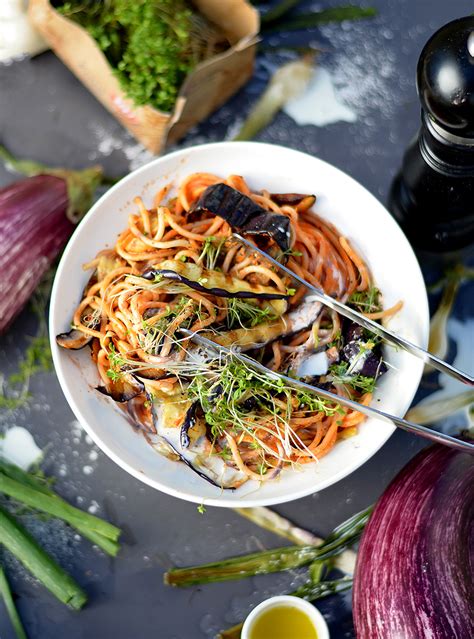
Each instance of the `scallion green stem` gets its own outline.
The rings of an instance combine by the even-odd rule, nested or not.
[[[0,543],[19,559],[28,570],[53,594],[62,602],[74,609],[79,609],[86,603],[87,597],[85,593],[75,581],[43,550],[29,533],[6,511],[0,508]]]
[[[164,574],[165,583],[173,586],[186,587],[200,584],[240,579],[261,574],[268,574],[297,568],[311,563],[316,560],[322,560],[334,557],[339,554],[347,547],[352,545],[358,540],[371,513],[372,506],[358,513],[336,528],[321,545],[299,546],[286,547],[234,557],[226,560],[192,567],[172,569]]]
[[[265,90],[252,108],[233,140],[247,140],[251,139],[270,123],[287,102],[303,93],[308,85],[313,73],[313,56],[304,56],[303,58],[286,63],[276,70],[269,82]]]
[[[0,493],[3,493],[33,508],[64,520],[75,527],[79,526],[82,531],[87,530],[107,538],[115,542],[118,540],[121,531],[117,527],[90,514],[77,509],[55,495],[48,494],[11,478],[0,472]]]
[[[48,487],[46,483],[41,481],[41,479],[15,465],[0,459],[0,474],[2,473],[10,478],[44,494],[55,498],[64,504],[68,503]],[[84,523],[77,521],[74,524],[70,523],[81,535],[99,547],[105,552],[111,556],[116,556],[120,548],[119,543],[106,537],[102,534],[90,529],[88,522]]]
[[[15,605],[6,575],[2,567],[0,565],[0,594],[4,602],[11,623],[16,635],[17,639],[28,639]]]
[[[193,567],[172,569],[165,574],[165,583],[175,586],[184,587],[201,584],[241,579],[261,574],[266,574],[293,569],[309,564],[318,557],[318,547],[310,546],[299,547],[291,546],[251,554]]]

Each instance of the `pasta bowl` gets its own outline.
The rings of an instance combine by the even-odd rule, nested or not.
[[[266,189],[274,193],[316,193],[315,210],[319,216],[335,225],[367,263],[383,296],[386,309],[402,299],[403,308],[387,322],[390,328],[423,347],[427,345],[429,318],[426,292],[421,272],[411,247],[399,227],[383,206],[363,187],[343,172],[323,161],[300,152],[273,145],[250,142],[224,142],[193,147],[158,158],[124,178],[107,192],[91,209],[78,226],[63,254],[53,285],[50,316],[50,333],[54,365],[65,397],[81,425],[104,452],[125,470],[148,485],[181,499],[223,507],[245,507],[276,504],[300,498],[323,489],[347,476],[375,454],[394,431],[392,424],[372,418],[362,423],[354,436],[339,441],[326,456],[303,467],[284,469],[275,480],[264,482],[248,481],[235,491],[221,489],[208,483],[183,464],[161,456],[131,424],[114,402],[97,392],[98,374],[88,348],[66,352],[57,346],[54,336],[67,330],[89,276],[81,267],[104,248],[113,246],[119,233],[127,226],[128,215],[136,210],[135,197],[140,195],[146,205],[151,207],[155,193],[168,184],[178,184],[193,172],[214,173],[224,178],[230,174],[243,175],[252,190]],[[390,369],[378,382],[372,401],[381,410],[402,417],[411,403],[422,374],[423,362],[404,352],[387,347],[384,356]]]

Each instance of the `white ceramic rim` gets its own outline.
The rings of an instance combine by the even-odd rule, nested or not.
[[[242,628],[242,639],[250,639],[250,634],[252,626],[262,613],[271,608],[284,605],[289,607],[293,607],[298,609],[305,613],[311,621],[317,634],[317,639],[329,639],[329,630],[326,622],[320,611],[311,603],[301,598],[290,595],[281,595],[272,597],[264,601],[255,607],[247,617]]]
[[[202,497],[168,485],[148,476],[137,467],[121,458],[101,437],[83,416],[66,379],[61,359],[60,350],[53,336],[65,329],[56,322],[57,309],[61,304],[59,293],[62,278],[67,276],[67,263],[75,248],[75,242],[84,227],[95,213],[113,193],[152,168],[172,159],[185,162],[188,155],[202,150],[217,151],[227,148],[228,152],[242,146],[250,153],[253,147],[269,151],[282,151],[313,160],[337,174],[347,183],[364,191],[366,198],[372,200],[374,206],[385,211],[387,217],[385,223],[400,234],[400,241],[404,242],[406,250],[418,268],[416,275],[422,277],[416,258],[409,244],[396,223],[380,202],[359,183],[341,170],[326,162],[302,152],[275,145],[253,142],[220,142],[200,145],[179,150],[156,159],[134,171],[118,182],[97,201],[76,228],[64,252],[58,267],[51,294],[50,317],[49,327],[53,361],[62,390],[74,414],[81,425],[103,452],[121,467],[133,476],[146,484],[167,494],[190,502],[223,507],[245,507],[273,505],[295,500],[319,491],[341,480],[359,468],[379,450],[395,430],[395,426],[387,427],[386,436],[377,448],[368,448],[360,458],[348,466],[343,464],[339,471],[322,481],[315,487],[308,486],[277,497],[262,498],[254,491],[237,499],[226,497],[224,492],[216,497]],[[420,345],[426,347],[428,337],[429,319],[428,304],[426,289],[423,299],[419,299],[417,307],[420,324]],[[416,392],[422,370],[421,366],[417,383],[405,398],[405,410],[407,410]]]

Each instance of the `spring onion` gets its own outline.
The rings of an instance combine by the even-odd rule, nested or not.
[[[85,593],[75,581],[44,551],[27,531],[8,513],[0,506],[0,544],[16,556],[33,575],[62,602],[74,609],[78,610],[86,603],[87,597]]]
[[[95,533],[116,543],[120,534],[120,529],[110,523],[74,507],[57,497],[11,478],[2,472],[0,472],[0,492],[28,506],[64,520],[69,523],[74,527],[87,527],[90,532]]]
[[[371,507],[355,515],[335,529],[324,541],[321,545],[297,546],[291,546],[260,552],[202,565],[183,568],[174,568],[165,573],[164,580],[169,585],[184,587],[200,584],[240,579],[261,574],[266,574],[294,569],[311,563],[315,561],[337,556],[347,547],[353,545],[358,539],[367,521],[371,511]]]
[[[313,73],[313,57],[309,55],[283,65],[274,73],[265,91],[254,106],[233,140],[250,140],[269,124],[285,104],[302,93],[308,85]]]
[[[17,639],[27,639],[27,637],[17,610],[15,606],[12,594],[3,568],[0,565],[0,595],[3,600],[12,626],[15,632]]]
[[[283,538],[290,540],[293,544],[301,546],[322,544],[324,540],[316,536],[311,532],[294,525],[292,522],[266,507],[253,507],[249,508],[238,508],[234,509],[237,513],[261,527]],[[343,552],[334,559],[334,566],[340,570],[351,575],[354,570],[356,554],[352,549],[346,548]],[[322,562],[314,562],[314,564],[320,566]],[[313,564],[310,565],[310,572],[311,572]]]
[[[428,399],[423,401],[408,411],[406,418],[411,421],[423,425],[439,421],[468,406],[474,403],[474,390],[468,390],[449,397],[443,397],[439,399]]]

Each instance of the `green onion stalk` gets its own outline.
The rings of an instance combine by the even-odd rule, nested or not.
[[[351,518],[333,530],[323,543],[319,545],[285,547],[259,552],[202,565],[183,568],[174,568],[165,573],[164,579],[166,584],[181,587],[240,579],[262,574],[267,574],[295,569],[310,564],[316,560],[322,560],[332,558],[343,552],[345,548],[354,544],[359,538],[369,518],[373,507],[369,507]]]
[[[25,505],[63,520],[71,525],[82,535],[101,548],[112,557],[117,555],[119,548],[118,540],[121,530],[110,523],[74,507],[62,499],[36,478],[19,468],[0,460],[0,492]]]
[[[85,593],[69,574],[65,572],[38,544],[22,525],[17,522],[9,513],[0,507],[0,543],[23,563],[26,568],[58,599],[73,609],[78,610],[86,603],[87,597]]]
[[[248,508],[236,508],[234,511],[259,526],[283,538],[287,539],[296,545],[301,546],[313,545],[318,546],[323,543],[324,540],[318,537],[311,532],[307,530],[300,528],[284,517],[266,507],[252,507]],[[346,548],[342,553],[335,558],[335,567],[345,573],[352,574],[355,566],[356,554],[352,549]]]
[[[27,639],[27,636],[16,608],[6,575],[2,567],[0,565],[0,595],[4,602],[9,618],[17,639]]]

